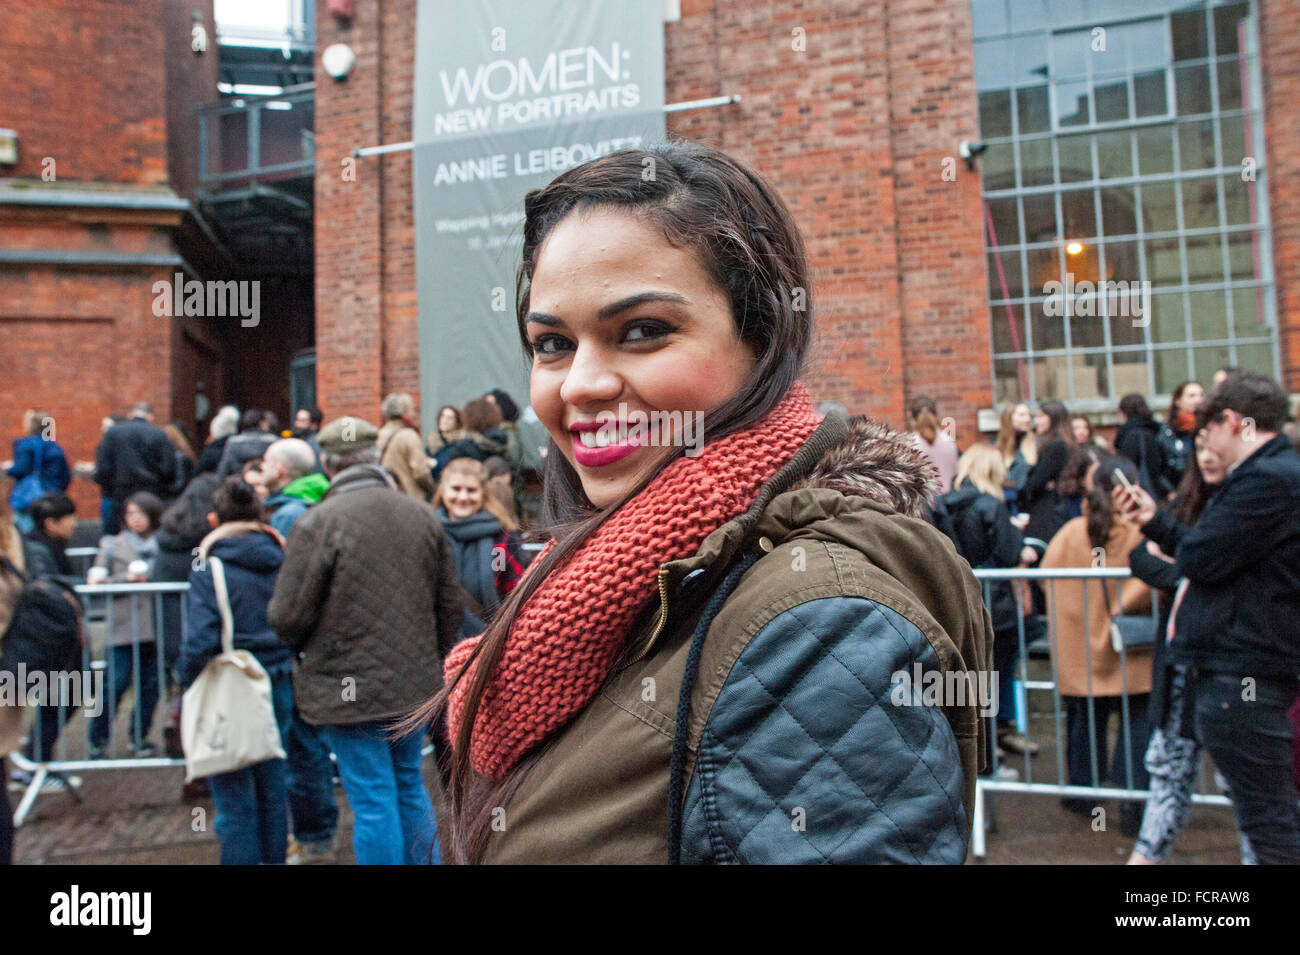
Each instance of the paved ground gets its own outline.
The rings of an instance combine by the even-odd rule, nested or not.
[[[178,767],[159,769],[101,770],[82,772],[81,804],[65,793],[39,796],[27,820],[16,833],[15,862],[26,864],[216,864],[220,850],[211,825],[214,813],[210,799],[186,800],[182,797],[183,770]],[[1000,793],[994,797],[993,815],[997,830],[989,833],[986,864],[1119,864],[1127,858],[1133,842],[1118,831],[1118,801],[1104,803],[1110,824],[1105,831],[1094,831],[1089,819],[1064,811],[1055,796]],[[1235,825],[1230,808],[1196,806],[1171,861],[1186,864],[1235,864],[1239,862]],[[1031,766],[1034,780],[1056,779],[1055,722],[1044,712],[1032,717],[1031,733],[1044,747]],[[351,815],[342,788],[335,788],[341,812],[337,862],[351,864]],[[80,758],[84,725],[79,718],[68,727],[69,758]],[[119,720],[118,741],[125,739],[130,696]],[[426,780],[432,783],[433,763],[426,759]],[[20,794],[9,792],[15,807]]]

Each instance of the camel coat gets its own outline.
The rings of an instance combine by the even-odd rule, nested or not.
[[[1152,685],[1152,654],[1150,650],[1128,651],[1123,669],[1119,655],[1112,650],[1107,601],[1112,611],[1135,614],[1151,613],[1151,588],[1135,578],[1124,580],[1043,582],[1048,595],[1050,643],[1062,696],[1118,696],[1126,692],[1130,695],[1150,693]],[[1044,568],[1083,568],[1102,565],[1099,560],[1094,564],[1093,548],[1087,533],[1086,515],[1068,521],[1053,537],[1040,566]],[[1127,568],[1130,552],[1144,540],[1138,526],[1116,519],[1106,543],[1104,567]],[[1085,632],[1085,590],[1087,628]]]

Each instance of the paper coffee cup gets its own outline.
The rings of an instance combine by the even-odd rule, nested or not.
[[[149,567],[147,562],[143,560],[138,559],[131,562],[128,566],[128,573],[134,576],[142,576],[147,575],[149,571]]]
[[[108,569],[100,566],[94,566],[89,569],[87,576],[88,583],[93,585],[102,584],[106,580],[109,575]]]

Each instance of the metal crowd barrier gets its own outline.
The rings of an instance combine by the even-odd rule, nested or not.
[[[47,778],[62,779],[70,793],[79,800],[74,772],[184,766],[184,760],[158,756],[120,756],[114,731],[119,705],[112,688],[122,677],[119,667],[128,666],[133,697],[130,736],[137,741],[148,741],[150,726],[143,726],[138,706],[142,690],[142,657],[152,652],[159,693],[153,716],[166,711],[170,679],[168,647],[178,649],[187,629],[188,582],[80,585],[76,588],[85,608],[87,646],[83,649],[82,674],[91,674],[93,690],[106,698],[78,701],[80,711],[97,710],[110,721],[107,750],[101,758],[90,758],[91,722],[86,718],[79,755],[70,752],[65,728],[75,709],[58,713],[58,739],[52,754],[46,752],[39,710],[30,728],[41,755],[54,759],[30,760],[19,750],[10,755],[15,767],[33,773],[13,817],[16,826],[21,825]],[[1145,755],[1128,745],[1131,716],[1127,691],[1122,696],[1116,746],[1124,748],[1124,786],[1102,786],[1106,768],[1099,759],[1094,697],[1087,697],[1090,785],[1070,785],[1066,768],[1065,711],[1058,685],[1058,660],[1052,654],[1050,679],[1030,679],[1026,616],[1016,600],[1018,655],[1014,683],[1016,729],[1032,742],[1029,714],[1030,694],[1050,694],[1055,740],[1055,773],[1034,773],[1034,757],[1026,753],[1015,761],[1022,767],[1020,780],[981,776],[976,783],[972,853],[983,858],[991,820],[996,831],[995,793],[1008,792],[1096,800],[1145,800],[1150,792],[1133,787],[1134,773]],[[1058,580],[1083,582],[1083,629],[1089,632],[1088,586],[1105,581],[1121,582],[1130,577],[1129,569],[1081,568],[1077,569],[978,569],[973,572],[984,588],[986,604],[994,582],[1040,581],[1048,595],[1047,628],[1060,639],[1055,613],[1055,590]],[[114,602],[127,600],[131,640],[122,644],[130,653],[111,651],[119,634]],[[1210,792],[1203,766],[1192,799],[1195,804],[1230,806],[1227,796]],[[147,613],[152,619],[153,640],[140,640],[140,628]],[[1128,653],[1121,653],[1122,683],[1127,688]],[[77,548],[73,558],[93,557],[94,548]],[[990,716],[990,740],[996,740],[996,717]],[[993,745],[993,770],[1001,764]],[[1089,678],[1092,662],[1090,650],[1087,656]],[[169,613],[164,601],[174,600]]]
[[[1149,790],[1134,787],[1135,768],[1143,765],[1146,744],[1139,753],[1130,744],[1131,719],[1128,675],[1131,655],[1150,655],[1150,651],[1120,652],[1120,723],[1114,744],[1124,752],[1123,786],[1102,786],[1108,768],[1099,759],[1096,720],[1096,697],[1087,695],[1089,785],[1069,784],[1065,734],[1066,712],[1059,689],[1058,654],[1050,653],[1050,679],[1029,679],[1026,616],[1019,598],[1016,603],[1018,653],[1013,681],[1016,730],[1030,740],[1029,693],[1050,694],[1055,741],[1055,778],[1043,773],[1036,780],[1032,756],[1027,752],[1015,759],[1021,778],[1017,780],[997,778],[996,771],[1001,764],[996,743],[996,717],[988,717],[994,775],[977,778],[971,850],[974,857],[984,857],[990,821],[996,831],[995,793],[1008,792],[1077,799],[1144,801],[1150,796]],[[1056,585],[1058,581],[1082,581],[1082,627],[1084,634],[1091,633],[1088,594],[1090,584],[1106,587],[1112,610],[1120,612],[1117,590],[1132,574],[1126,568],[974,569],[974,574],[983,586],[986,605],[991,606],[991,588],[995,582],[1040,581],[1047,598],[1046,628],[1049,644],[1071,637],[1060,633],[1056,617]],[[1203,760],[1192,796],[1193,804],[1231,806],[1228,796],[1211,791]],[[1085,643],[1086,683],[1092,686],[1093,656],[1090,644]],[[1153,610],[1158,607],[1159,591],[1151,590]]]
[[[82,584],[75,587],[83,605],[83,634],[85,641],[79,674],[44,675],[48,703],[33,709],[29,732],[34,760],[22,748],[9,755],[16,769],[32,774],[13,816],[15,826],[21,825],[47,780],[56,779],[79,802],[80,779],[70,774],[86,771],[184,766],[184,760],[157,756],[120,756],[115,732],[119,703],[114,689],[126,676],[132,695],[132,721],[128,729],[131,742],[151,744],[150,730],[160,711],[166,713],[169,700],[170,669],[186,632],[189,582]],[[150,725],[144,725],[139,705],[143,689],[144,657],[154,656],[149,669],[157,682],[157,701],[150,716]],[[104,753],[98,758],[91,757],[92,711],[108,721]],[[68,723],[80,711],[85,726],[78,745],[72,747],[66,731]],[[54,708],[53,725],[57,727],[57,738],[52,747],[46,737],[51,725],[41,718],[44,709]],[[122,601],[127,601],[124,624],[130,637],[122,642],[117,613]],[[151,639],[142,639],[142,628],[148,619]],[[27,699],[30,683],[19,690]],[[36,678],[36,674],[26,674],[27,682]]]

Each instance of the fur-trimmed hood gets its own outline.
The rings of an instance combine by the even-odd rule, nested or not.
[[[926,506],[931,505],[938,490],[938,475],[929,461],[907,434],[870,419],[857,416],[848,420],[848,430],[842,442],[827,449],[808,474],[790,485],[789,490],[808,488],[827,488],[851,497],[864,497],[908,516],[922,517]]]

